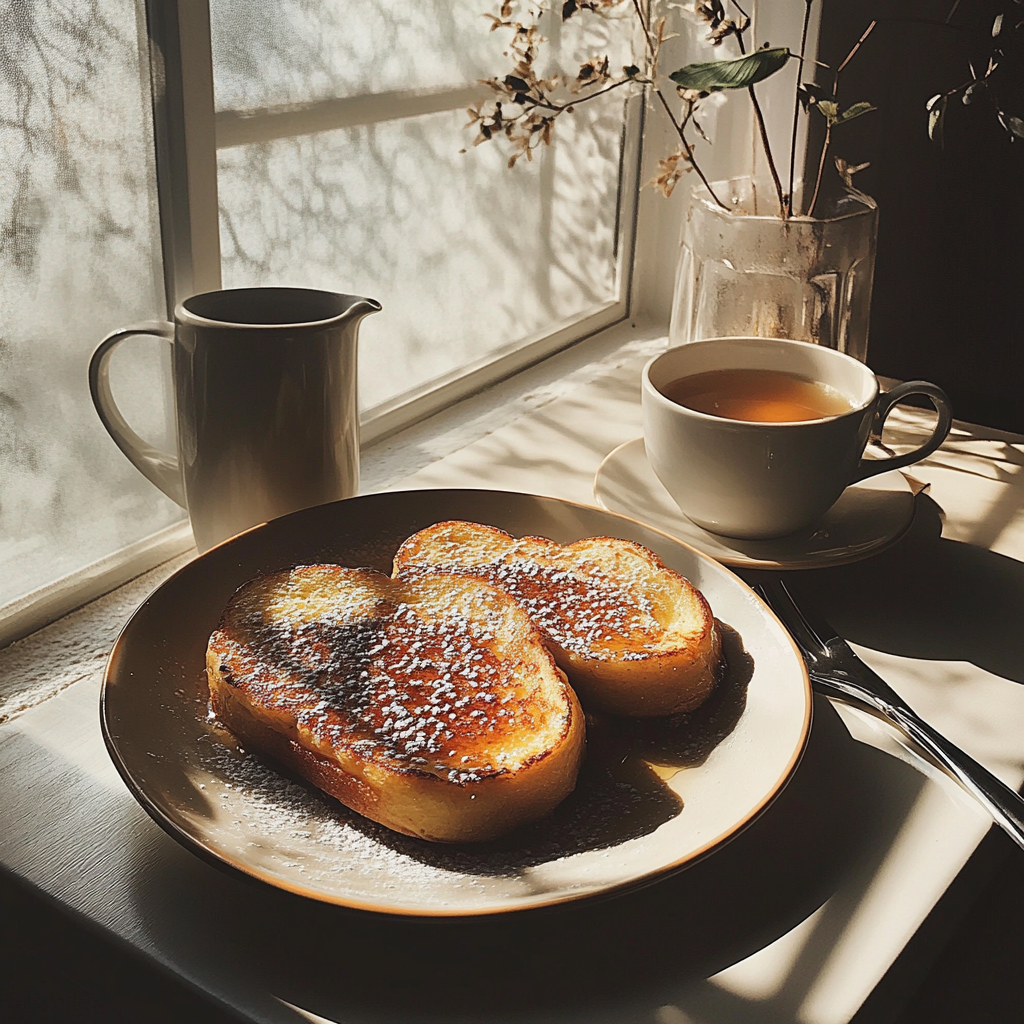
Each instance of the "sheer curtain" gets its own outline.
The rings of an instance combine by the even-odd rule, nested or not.
[[[89,354],[103,335],[120,324],[164,316],[148,75],[140,60],[140,27],[134,0],[0,0],[0,479],[0,609],[9,602],[182,519],[182,513],[139,475],[111,442],[91,407],[86,374]],[[155,343],[124,353],[113,368],[116,393],[131,420],[146,437],[166,446],[169,416],[159,351]]]

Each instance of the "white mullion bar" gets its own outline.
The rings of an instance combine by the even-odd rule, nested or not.
[[[146,8],[150,47],[157,177],[160,206],[165,282],[168,311],[188,295],[221,287],[221,273],[211,36],[208,0],[147,0]]]
[[[478,85],[469,85],[431,93],[396,92],[327,99],[306,103],[244,111],[229,110],[216,112],[216,148],[222,149],[418,116],[466,107],[481,100],[487,91]]]

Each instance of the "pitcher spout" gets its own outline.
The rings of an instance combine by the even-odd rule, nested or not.
[[[381,311],[382,307],[380,303],[373,299],[355,296],[345,296],[350,299],[350,304],[343,314],[343,318],[353,325],[357,324],[369,314]]]

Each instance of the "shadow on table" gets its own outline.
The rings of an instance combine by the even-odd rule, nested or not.
[[[202,978],[206,966],[245,1005],[256,997],[252,987],[329,1020],[501,1020],[514,1013],[596,1023],[624,1019],[659,1021],[658,1008],[696,998],[719,1020],[764,1019],[766,1006],[701,983],[708,977],[769,944],[814,912],[843,885],[847,900],[833,899],[816,921],[814,935],[792,968],[805,982],[775,999],[797,1006],[855,911],[856,898],[878,865],[874,851],[887,850],[925,780],[911,768],[851,739],[830,703],[818,697],[806,756],[786,789],[761,817],[719,852],[669,878],[620,896],[510,914],[454,920],[395,918],[332,907],[218,872],[190,856],[152,859],[153,867],[137,879],[137,898],[158,942],[186,974]]]
[[[906,537],[890,551],[856,564],[786,575],[797,598],[818,609],[847,640],[878,650],[911,658],[966,661],[1006,679],[1024,684],[1024,563],[981,547],[942,538],[941,509],[925,494],[918,495],[916,519]],[[856,601],[849,600],[849,594],[859,595]],[[744,573],[750,580],[757,574]]]

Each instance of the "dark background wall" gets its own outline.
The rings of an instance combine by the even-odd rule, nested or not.
[[[957,418],[1024,433],[1024,139],[1012,144],[996,120],[992,103],[982,94],[969,107],[952,100],[945,121],[945,144],[941,148],[927,138],[926,100],[970,80],[970,55],[981,55],[981,74],[994,16],[1001,8],[1024,20],[1024,8],[1009,1],[963,0],[953,18],[957,26],[975,25],[974,31],[944,25],[954,0],[823,0],[820,60],[836,66],[874,17],[880,23],[840,79],[841,106],[868,99],[879,109],[835,130],[832,152],[854,163],[870,160],[871,167],[856,176],[856,185],[879,201],[880,222],[868,361],[880,375],[934,380],[950,394]],[[1024,27],[1016,33],[1016,57],[1009,75],[1001,75],[1004,108],[1024,118]]]

